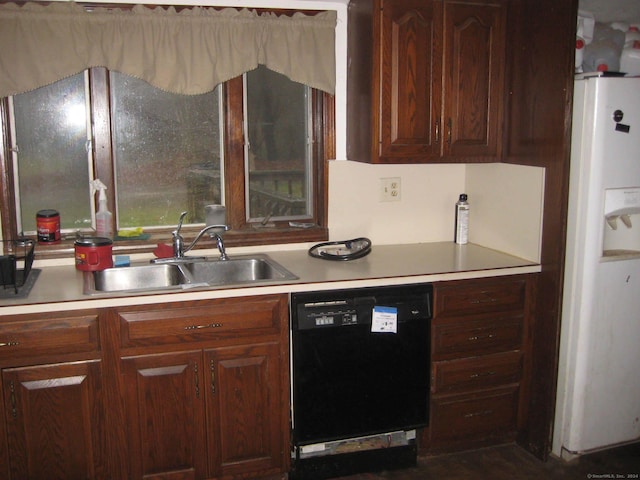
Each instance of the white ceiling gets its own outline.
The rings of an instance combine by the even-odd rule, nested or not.
[[[579,8],[590,12],[594,14],[596,21],[607,23],[618,21],[633,24],[640,24],[640,0],[579,0]]]

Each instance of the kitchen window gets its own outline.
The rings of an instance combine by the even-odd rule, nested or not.
[[[52,207],[60,211],[63,235],[70,243],[77,233],[93,234],[97,200],[89,181],[98,178],[106,185],[115,231],[136,227],[144,228],[143,241],[117,239],[115,249],[150,250],[159,241],[168,241],[182,211],[188,211],[184,233],[197,232],[204,224],[204,205],[225,203],[230,231],[225,234],[228,245],[246,245],[326,240],[326,160],[334,157],[333,96],[261,65],[220,83],[208,91],[183,94],[156,87],[137,77],[98,66],[24,93],[7,96],[0,103],[4,149],[0,155],[3,189],[2,218],[4,239],[23,234],[35,236],[35,212]],[[40,251],[54,255],[69,247],[64,241],[61,246],[48,246]]]

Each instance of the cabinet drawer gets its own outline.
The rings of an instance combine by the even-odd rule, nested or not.
[[[476,396],[463,398],[459,397],[433,398],[431,405],[431,436],[433,442],[444,442],[454,440],[466,441],[488,437],[495,433],[503,434],[515,431],[517,419],[518,388],[493,390]]]
[[[448,319],[444,322],[434,321],[432,329],[432,353],[434,360],[459,357],[475,356],[521,349],[523,326],[523,315],[494,316],[470,320],[466,319]]]
[[[526,291],[526,280],[521,278],[516,280],[512,278],[508,280],[483,280],[479,282],[472,282],[450,286],[435,286],[435,316],[470,314],[499,311],[524,310]]]
[[[69,314],[57,316],[50,314],[29,315],[28,320],[18,320],[19,317],[12,317],[0,324],[0,360],[11,359],[41,355],[90,352],[99,350],[98,319],[97,313],[92,312],[73,315]]]
[[[521,360],[522,356],[520,352],[509,352],[500,354],[438,362],[433,363],[433,370],[432,393],[450,393],[466,391],[477,389],[484,389],[519,382],[521,374]]]
[[[286,319],[287,299],[285,295],[275,296],[267,296],[192,302],[187,306],[179,304],[169,304],[162,306],[135,307],[117,311],[120,320],[121,340],[122,347],[144,346],[191,341],[205,341],[210,339],[235,337],[243,335],[261,335],[274,334],[280,331],[282,319]]]

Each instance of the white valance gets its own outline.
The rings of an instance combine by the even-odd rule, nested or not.
[[[21,6],[12,3],[0,4],[0,97],[26,92],[80,72],[91,67],[103,67],[142,79],[163,90],[186,94],[198,94],[210,91],[218,84],[251,70],[261,64],[296,81],[332,94],[335,90],[335,36],[336,14],[333,10],[312,15],[296,13],[291,16],[228,8],[220,10],[200,7],[186,8],[179,11],[172,7],[148,7],[137,5],[128,10],[117,8],[95,8],[91,11],[73,2],[54,2],[48,5],[31,2]]]

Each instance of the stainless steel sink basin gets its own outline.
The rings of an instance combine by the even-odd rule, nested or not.
[[[267,257],[254,257],[247,258],[231,258],[227,260],[203,261],[183,264],[185,268],[191,275],[193,282],[198,283],[206,283],[210,285],[250,283],[264,281],[297,279],[297,277],[272,260]]]
[[[266,255],[255,255],[233,257],[227,260],[181,259],[173,264],[170,260],[163,263],[125,267],[110,268],[96,272],[85,272],[84,281],[84,294],[95,294],[112,292],[131,293],[146,291],[160,291],[202,287],[215,287],[292,280],[297,277]]]
[[[144,290],[163,289],[172,287],[176,287],[189,282],[183,271],[178,265],[170,264],[160,264],[158,265],[148,265],[114,268],[110,268],[100,271],[88,273],[85,277],[85,293],[93,293],[86,290],[92,290],[98,292],[133,291]]]

